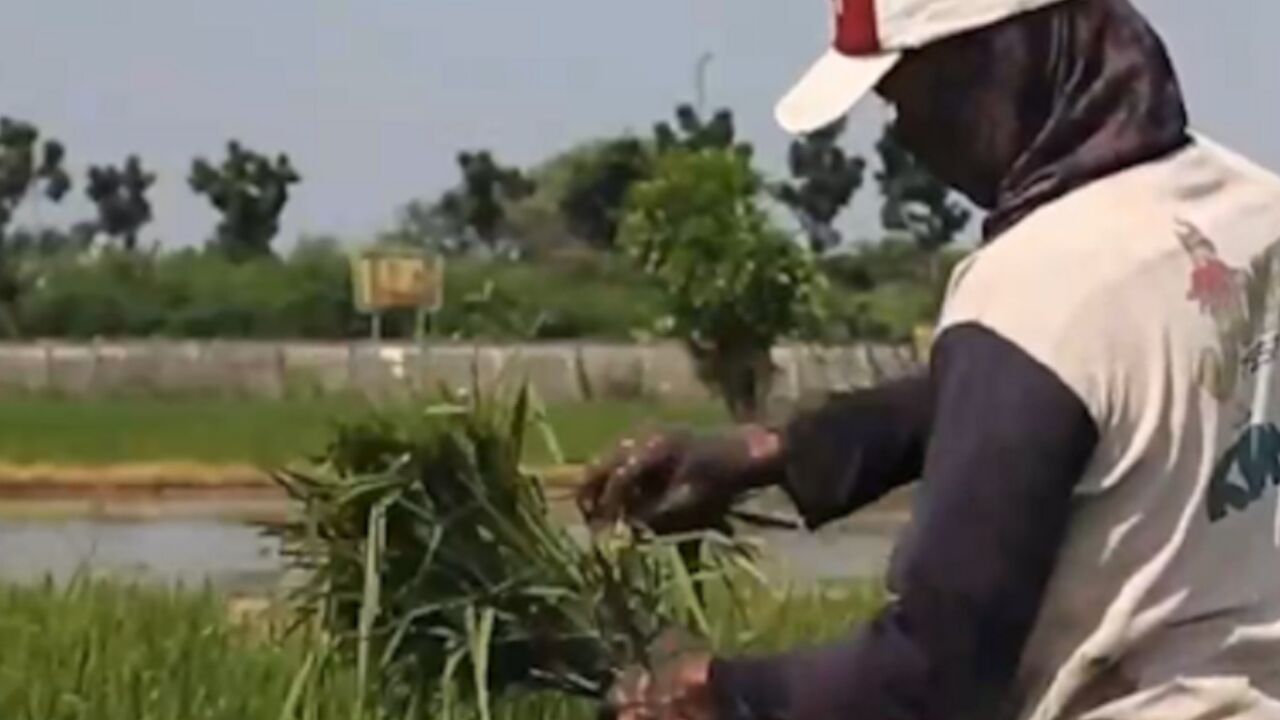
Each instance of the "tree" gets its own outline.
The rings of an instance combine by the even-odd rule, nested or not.
[[[242,147],[236,140],[227,144],[227,156],[217,168],[202,158],[194,160],[189,180],[190,187],[198,194],[204,195],[222,217],[217,227],[213,245],[235,261],[271,255],[271,243],[279,231],[280,218],[289,198],[289,187],[301,182],[301,177],[293,167],[287,155],[280,154],[274,160]]]
[[[6,238],[9,227],[18,208],[36,189],[40,189],[45,197],[54,202],[59,202],[71,189],[71,178],[63,167],[65,148],[58,140],[49,139],[41,143],[40,132],[35,126],[29,123],[0,116],[0,320],[7,335],[16,336],[19,332],[16,316],[16,306],[24,290],[24,282],[11,248],[6,247]]]
[[[605,143],[592,153],[584,154],[574,165],[558,207],[570,230],[589,245],[607,250],[613,246],[628,194],[636,183],[650,177],[652,160],[650,152],[640,140],[633,138],[620,138]]]
[[[822,254],[842,244],[841,234],[833,225],[834,220],[850,201],[863,182],[865,162],[861,157],[847,155],[839,144],[839,139],[845,129],[846,121],[842,118],[830,125],[793,141],[789,147],[788,164],[793,181],[780,183],[773,189],[773,195],[793,212],[800,224],[814,253]]]
[[[905,233],[924,250],[933,253],[951,243],[968,222],[971,214],[960,203],[952,199],[952,192],[934,177],[893,139],[890,131],[887,127],[876,147],[883,169],[875,175],[883,195],[881,218],[885,228]]]
[[[125,251],[132,251],[136,248],[139,230],[152,220],[152,208],[146,196],[147,191],[156,181],[156,175],[144,170],[140,160],[135,154],[126,159],[123,168],[112,166],[93,166],[89,168],[86,195],[97,206],[97,227],[109,236],[120,240]]]
[[[48,199],[57,203],[70,191],[72,183],[70,177],[63,167],[65,148],[59,141],[50,139],[40,143],[40,132],[33,124],[0,116],[0,238],[8,227],[19,205],[26,200],[34,189],[40,188]]]
[[[10,257],[16,260],[54,257],[64,255],[77,255],[90,249],[97,229],[95,222],[79,222],[66,229],[47,227],[34,228],[18,227],[9,232],[5,240],[5,248]]]
[[[380,235],[379,242],[391,245],[403,245],[419,247],[443,254],[457,254],[465,249],[453,220],[446,215],[440,202],[432,202],[424,200],[411,200],[399,209],[397,213],[394,227]]]
[[[732,112],[727,109],[717,110],[710,120],[704,121],[691,104],[681,104],[675,109],[676,124],[673,128],[668,122],[658,122],[654,129],[655,144],[659,154],[678,149],[689,150],[732,150],[748,159],[753,155],[753,148],[749,143],[736,141],[736,130]]]
[[[33,191],[41,190],[44,197],[58,203],[71,189],[71,179],[63,167],[65,148],[59,141],[50,139],[41,144],[39,130],[32,124],[0,116],[0,243],[19,206],[30,197]]]
[[[456,233],[463,236],[468,245],[480,244],[494,254],[501,250],[500,245],[507,228],[507,203],[528,196],[534,189],[533,184],[517,169],[500,166],[489,151],[461,152],[456,160],[463,176],[460,189],[446,193],[440,201],[440,211],[449,222]]]
[[[619,236],[624,249],[656,283],[665,295],[673,331],[689,348],[702,379],[719,392],[733,416],[742,420],[759,416],[775,375],[769,352],[775,341],[818,319],[822,280],[809,255],[771,223],[758,201],[761,183],[742,154],[727,149],[681,150],[669,151],[658,160],[653,178],[635,186]]]

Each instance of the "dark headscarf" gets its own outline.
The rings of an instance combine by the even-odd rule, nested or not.
[[[915,54],[929,77],[924,110],[900,109],[901,141],[937,174],[990,212],[983,228],[987,241],[1016,223],[1039,206],[1092,181],[1169,153],[1189,143],[1187,115],[1176,76],[1162,41],[1128,0],[1070,0],[937,44]]]

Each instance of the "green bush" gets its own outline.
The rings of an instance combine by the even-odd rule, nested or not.
[[[131,254],[108,250],[97,256],[61,256],[34,260],[32,287],[19,305],[19,325],[24,336],[84,339],[97,337],[284,338],[338,339],[368,336],[368,321],[352,308],[348,255],[333,245],[307,242],[286,257],[233,263],[216,254],[190,249],[159,255]],[[446,305],[432,324],[435,336],[497,340],[596,338],[627,339],[655,324],[657,295],[622,263],[608,258],[589,257],[528,263],[457,260],[449,264],[446,282]],[[412,337],[413,312],[392,312],[383,319],[386,337]]]
[[[328,241],[303,241],[287,256],[232,263],[217,254],[191,248],[165,253],[128,253],[108,248],[95,255],[71,253],[37,253],[23,259],[24,291],[17,306],[17,324],[22,336],[77,339],[135,337],[348,339],[369,336],[369,319],[358,314],[351,304],[349,257],[346,250]],[[586,251],[519,262],[453,258],[447,268],[445,308],[433,320],[433,337],[495,341],[591,339],[626,341],[658,333],[664,314],[662,292],[622,257]],[[798,337],[831,341],[906,339],[916,323],[933,319],[943,284],[929,280],[929,260],[911,245],[884,243],[822,261],[830,281],[831,314],[821,327],[805,328]],[[414,313],[393,311],[383,318],[384,337],[413,337]],[[950,252],[942,257],[943,279],[958,255]]]
[[[27,336],[83,338],[102,337],[345,337],[357,330],[359,322],[350,306],[349,279],[344,258],[334,249],[314,245],[303,245],[285,260],[270,258],[235,264],[218,255],[192,249],[161,255],[139,255],[106,250],[94,260],[84,256],[55,258],[42,263],[34,289],[25,296],[19,307],[19,325]]]
[[[700,378],[720,395],[736,419],[754,418],[761,412],[774,373],[769,351],[780,340],[798,335],[803,327],[817,325],[821,315],[820,297],[826,286],[810,255],[774,225],[760,201],[760,180],[741,153],[726,150],[670,151],[659,158],[653,178],[633,187],[618,237],[627,254],[661,287],[674,331],[694,357]]]
[[[855,251],[823,258],[822,268],[832,284],[828,303],[828,316],[822,337],[831,342],[847,342],[853,340],[903,342],[911,340],[915,327],[921,324],[933,322],[940,308],[951,271],[964,256],[962,252],[948,249],[930,253],[911,243],[887,240],[877,244],[864,246]]]
[[[446,305],[437,320],[437,329],[445,336],[491,339],[554,339],[593,338],[627,340],[652,329],[661,313],[661,296],[626,263],[614,257],[589,255],[530,263],[485,263],[463,260],[454,261],[449,272]]]

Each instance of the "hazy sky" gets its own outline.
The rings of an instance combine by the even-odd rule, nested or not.
[[[715,54],[707,76],[710,104],[730,106],[767,165],[777,169],[787,140],[770,119],[774,100],[827,43],[826,0],[184,0],[34,0],[14,5],[0,24],[0,113],[31,119],[66,142],[79,180],[83,166],[139,152],[161,178],[152,196],[157,218],[148,234],[172,243],[198,242],[207,236],[215,217],[186,189],[185,178],[193,154],[218,155],[232,136],[261,151],[288,151],[306,178],[286,213],[286,235],[325,231],[359,239],[388,224],[396,208],[410,197],[434,195],[455,181],[454,153],[462,147],[489,146],[508,162],[532,163],[587,137],[644,130],[681,100],[692,99],[695,61],[706,50]],[[1140,0],[1171,46],[1198,128],[1280,171],[1280,47],[1272,39],[1280,23],[1280,3],[1273,0]],[[878,128],[879,108],[860,110],[849,146],[861,151]],[[843,221],[855,236],[867,226],[869,197]],[[85,212],[83,206],[44,212],[44,220],[59,220]]]

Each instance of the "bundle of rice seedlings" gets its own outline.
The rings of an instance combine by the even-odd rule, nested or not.
[[[648,662],[647,652],[659,635],[673,627],[704,639],[711,630],[697,591],[698,583],[744,562],[744,544],[716,536],[656,539],[625,528],[583,541],[550,518],[548,501],[537,478],[520,465],[527,430],[539,426],[552,447],[556,446],[539,405],[525,386],[511,392],[447,394],[423,410],[399,416],[377,415],[344,424],[314,468],[279,473],[278,479],[305,511],[281,529],[287,552],[309,578],[297,598],[327,630],[336,646],[356,656],[359,677],[396,713],[416,706],[440,715],[440,705],[462,701],[485,708],[494,697],[522,690],[553,690],[589,698],[603,698],[621,668]],[[696,540],[703,547],[701,570],[693,573],[678,551]]]

